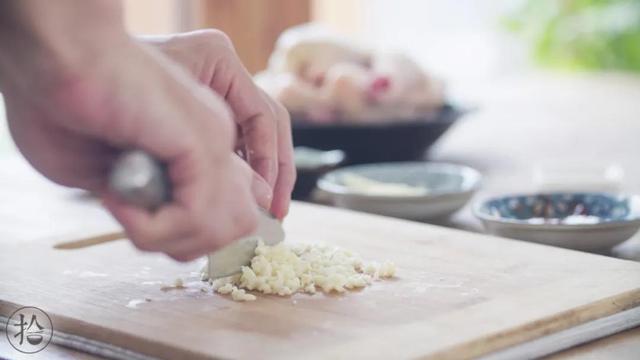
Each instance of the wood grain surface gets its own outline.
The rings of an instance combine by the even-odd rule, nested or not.
[[[398,266],[398,279],[377,282],[370,288],[341,296],[297,295],[289,298],[261,297],[255,303],[236,303],[225,297],[214,294],[197,279],[201,263],[178,264],[161,255],[139,253],[126,242],[116,242],[76,251],[53,250],[52,244],[65,238],[112,230],[117,226],[94,202],[35,179],[28,185],[33,189],[47,187],[47,198],[31,202],[31,220],[5,227],[0,232],[3,239],[14,238],[0,243],[0,314],[6,315],[20,305],[34,305],[42,308],[52,316],[56,329],[162,358],[256,358],[297,358],[303,353],[310,358],[336,358],[347,357],[380,358],[408,357],[457,358],[477,356],[614,313],[640,304],[640,264],[616,259],[524,243],[438,227],[296,203],[285,225],[289,242],[326,242],[350,249],[371,260],[393,260]],[[26,239],[36,226],[48,227],[47,236]],[[177,289],[170,287],[178,276],[186,282],[186,289]],[[3,194],[4,200],[16,202],[15,195]],[[21,231],[18,225],[32,227]]]

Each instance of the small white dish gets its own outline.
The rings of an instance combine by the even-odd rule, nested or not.
[[[318,187],[330,195],[335,205],[340,207],[377,214],[414,220],[424,220],[440,218],[450,215],[465,205],[479,187],[481,180],[480,173],[469,167],[445,163],[413,162],[400,162],[396,163],[384,163],[350,166],[332,171],[324,175],[318,182]]]
[[[474,214],[482,221],[487,232],[495,235],[577,250],[593,252],[603,252],[628,239],[640,229],[640,196],[632,196],[593,192],[557,192],[551,193],[512,195],[493,198],[479,203],[474,208]]]

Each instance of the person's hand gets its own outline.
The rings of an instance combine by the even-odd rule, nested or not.
[[[268,182],[273,190],[273,201],[267,208],[278,218],[284,218],[288,211],[291,194],[296,177],[291,136],[290,118],[286,109],[263,92],[255,85],[250,75],[240,61],[231,42],[225,34],[216,30],[203,30],[164,37],[148,37],[140,40],[153,45],[174,61],[187,69],[198,81],[224,97],[235,115],[235,120],[238,125],[238,139],[237,148],[254,170]]]
[[[75,46],[32,46],[31,38],[15,39],[13,52],[0,51],[0,85],[5,99],[11,133],[18,147],[31,164],[43,174],[57,183],[89,190],[102,196],[106,206],[123,226],[133,243],[142,250],[163,252],[175,259],[185,261],[196,258],[254,231],[257,223],[257,198],[261,203],[269,202],[270,188],[234,153],[235,127],[231,113],[223,99],[195,82],[187,73],[160,54],[133,41],[123,33],[82,34],[79,39],[72,36],[58,38]],[[116,152],[128,148],[143,149],[167,164],[173,191],[173,201],[152,213],[122,203],[109,192],[105,185],[106,176]],[[82,39],[92,40],[83,44]]]

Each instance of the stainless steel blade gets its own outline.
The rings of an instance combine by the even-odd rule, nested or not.
[[[255,234],[240,239],[215,252],[211,253],[208,257],[208,261],[207,270],[209,279],[215,279],[232,275],[241,271],[241,267],[250,265],[251,261],[255,254],[255,250],[260,238],[266,245],[274,245],[284,240],[285,234],[280,221],[276,219],[266,212],[261,210],[259,213],[258,227]]]

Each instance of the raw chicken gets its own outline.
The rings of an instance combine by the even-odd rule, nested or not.
[[[268,69],[256,76],[256,81],[268,93],[280,101],[296,118],[318,123],[399,121],[418,118],[443,106],[443,88],[441,83],[433,79],[413,60],[403,54],[379,53],[365,50],[313,25],[304,25],[287,30],[282,34],[270,59]]]

